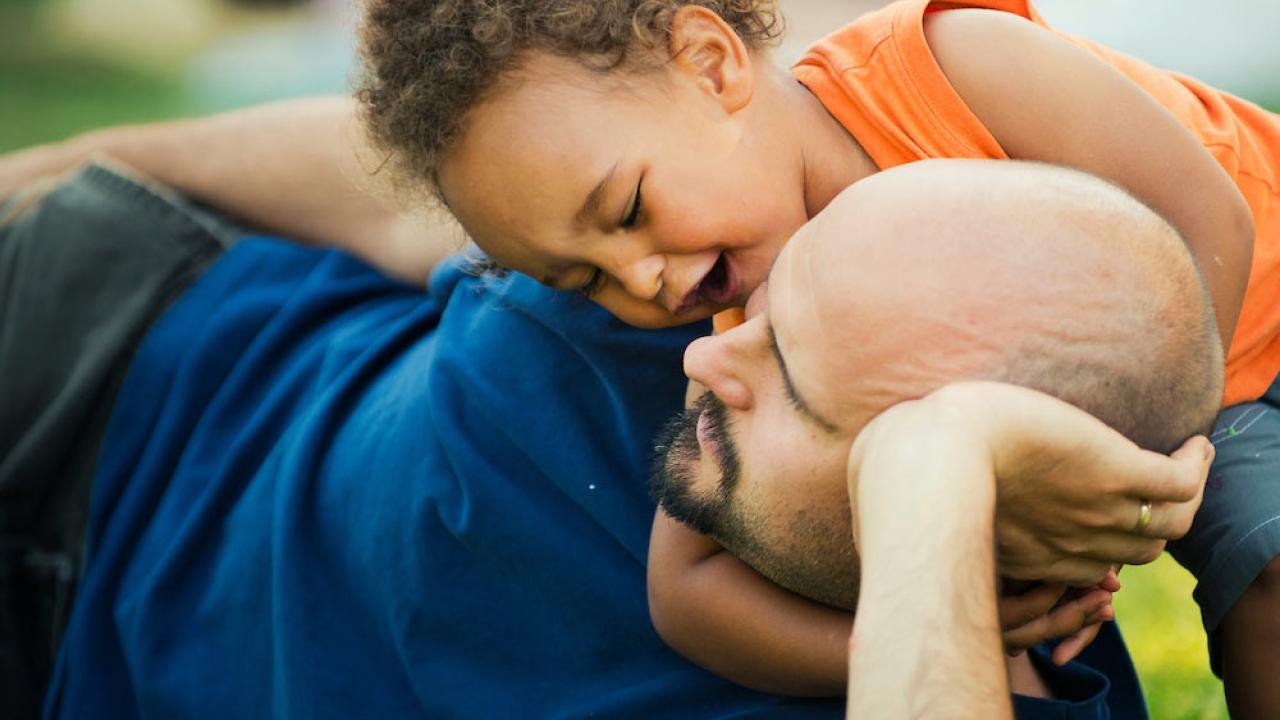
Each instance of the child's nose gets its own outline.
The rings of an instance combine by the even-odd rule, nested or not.
[[[623,264],[613,273],[626,292],[634,297],[644,300],[652,300],[659,299],[663,286],[663,275],[666,265],[665,257],[661,255],[651,255]]]
[[[684,369],[688,378],[704,385],[729,407],[741,411],[750,410],[753,404],[753,397],[747,382],[746,370],[750,367],[751,361],[746,348],[735,335],[735,330],[722,335],[705,336],[694,341],[686,349],[684,356]]]

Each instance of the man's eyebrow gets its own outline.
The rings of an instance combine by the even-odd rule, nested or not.
[[[587,224],[592,216],[597,214],[603,201],[605,190],[613,178],[618,168],[618,163],[615,163],[595,187],[590,191],[574,219],[580,224]]]
[[[835,434],[839,428],[833,423],[819,415],[800,397],[792,381],[778,343],[774,329],[771,323],[766,324],[770,347],[779,367],[787,398],[800,414],[819,426],[822,430],[830,434]]]

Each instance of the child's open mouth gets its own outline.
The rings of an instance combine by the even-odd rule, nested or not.
[[[721,253],[714,264],[703,278],[688,294],[675,314],[683,314],[697,305],[704,303],[723,306],[731,304],[739,297],[740,284],[734,274],[725,254]]]

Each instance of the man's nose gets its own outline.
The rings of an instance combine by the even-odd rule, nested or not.
[[[737,410],[746,411],[752,408],[754,400],[749,383],[749,371],[754,361],[743,332],[744,327],[738,327],[722,335],[705,336],[694,341],[686,349],[684,356],[684,370],[688,378],[704,385],[729,407]]]
[[[613,272],[615,277],[629,295],[642,300],[661,300],[661,292],[663,288],[663,273],[666,268],[666,258],[658,253],[634,259],[619,265]]]
[[[767,280],[759,285],[749,296],[744,308],[744,319],[749,320],[760,314],[763,310],[767,302],[767,292],[768,282]]]

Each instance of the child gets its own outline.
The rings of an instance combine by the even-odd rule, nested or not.
[[[907,0],[861,19],[815,45],[787,75],[770,67],[765,47],[777,35],[779,23],[768,2],[683,2],[409,3],[371,2],[362,40],[369,73],[359,94],[370,133],[400,168],[438,195],[493,260],[558,288],[581,291],[629,322],[647,327],[690,321],[742,304],[760,282],[785,239],[847,185],[878,170],[929,157],[1019,158],[1069,165],[1109,179],[1160,212],[1181,232],[1205,276],[1228,357],[1225,405],[1247,404],[1263,396],[1280,370],[1280,313],[1272,300],[1280,291],[1280,120],[1253,105],[1077,38],[1053,32],[1025,1],[999,0],[938,4]],[[1280,631],[1279,598],[1270,579],[1279,576],[1280,523],[1273,523],[1280,500],[1256,483],[1226,482],[1205,501],[1203,533],[1192,532],[1178,556],[1196,572],[1216,671],[1224,668],[1234,708],[1280,709],[1280,689],[1253,669]],[[684,617],[680,632],[696,633],[713,611],[695,600],[776,591],[749,579],[709,541],[665,524],[660,513],[655,529],[653,565],[655,616]],[[728,675],[792,641],[767,632],[780,621],[765,614],[736,620],[742,639],[668,638],[679,648],[704,647],[701,661]],[[701,591],[684,580],[700,566],[735,566]],[[1244,462],[1219,448],[1218,471],[1235,475]],[[802,613],[825,615],[828,629],[843,623],[825,609],[806,605]],[[1247,546],[1250,557],[1226,555]]]

